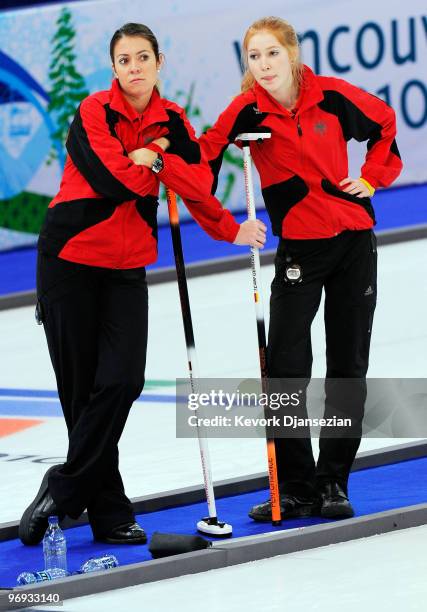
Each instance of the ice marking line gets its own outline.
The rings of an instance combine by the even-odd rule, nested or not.
[[[59,400],[57,392],[52,390],[5,389],[0,389],[0,402],[8,400],[13,402],[18,400],[23,401],[36,401],[40,402],[45,401],[54,403],[55,401],[59,402]],[[143,392],[141,396],[135,401],[142,402],[175,403],[176,399],[175,395],[150,394]]]
[[[59,402],[58,396],[54,397],[31,397],[6,395],[2,396],[0,394],[0,403],[10,401],[10,402],[21,401],[47,403],[52,403],[54,404]]]
[[[8,436],[14,434],[43,423],[43,421],[38,419],[20,419],[0,418],[0,437]]]
[[[26,389],[6,388],[0,388],[0,397],[4,396],[17,397],[25,397],[25,396],[33,398],[38,397],[48,398],[50,397],[58,399],[57,391],[51,390]]]
[[[22,417],[58,417],[62,416],[62,410],[58,399],[55,401],[51,399],[44,401],[39,399],[35,400],[30,398],[15,398],[11,399],[0,398],[0,417],[7,417],[11,418]],[[138,404],[150,402],[169,405],[175,403],[175,396],[156,396],[152,399],[146,396],[144,399],[137,402]],[[138,405],[136,411],[141,407]]]

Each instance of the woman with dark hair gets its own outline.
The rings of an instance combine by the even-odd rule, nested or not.
[[[372,229],[375,221],[371,198],[376,188],[389,186],[401,172],[402,164],[395,139],[396,124],[394,111],[385,102],[341,79],[316,75],[300,61],[298,38],[294,28],[278,17],[266,17],[253,23],[245,34],[242,53],[246,68],[240,93],[199,141],[212,167],[219,171],[224,151],[239,133],[265,128],[271,130],[271,137],[261,142],[251,141],[251,154],[260,176],[262,192],[274,234],[279,237],[271,295],[267,359],[270,384],[288,393],[302,391],[297,416],[306,422],[305,390],[310,380],[312,364],[311,325],[325,290],[326,372],[325,417],[350,417],[350,428],[321,428],[320,453],[316,464],[312,451],[309,426],[300,427],[292,438],[284,426],[275,433],[282,517],[287,518],[319,514],[327,518],[350,517],[354,512],[348,497],[348,476],[360,442],[365,398],[371,332],[376,301],[376,239]],[[367,151],[360,177],[355,179],[348,176],[347,142],[351,139],[367,141]],[[271,504],[268,500],[251,508],[249,516],[257,521],[271,521]]]
[[[25,545],[40,543],[46,529],[49,515],[68,516],[77,519],[86,508],[95,539],[112,543],[145,543],[146,533],[136,522],[131,502],[125,494],[118,461],[118,443],[131,406],[143,390],[146,355],[148,302],[145,267],[157,258],[157,225],[156,216],[160,181],[184,198],[194,217],[212,237],[240,244],[264,245],[266,228],[260,223],[237,224],[215,199],[200,205],[208,196],[212,182],[211,170],[203,157],[193,130],[181,107],[159,96],[157,79],[163,60],[156,38],[149,28],[140,24],[127,24],[115,32],[110,47],[114,79],[111,89],[93,94],[83,100],[71,125],[66,145],[68,153],[60,190],[49,206],[38,244],[37,297],[37,317],[43,323],[68,432],[69,444],[66,463],[49,468],[34,500],[22,515],[18,534]]]

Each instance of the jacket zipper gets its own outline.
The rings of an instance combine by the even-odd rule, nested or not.
[[[121,251],[119,260],[119,264],[116,269],[120,269],[125,259],[126,251],[126,220],[129,215],[129,211],[130,207],[127,203],[122,205],[127,207],[123,212],[122,216],[121,225]],[[137,149],[140,145],[140,137],[142,136],[140,128],[137,135]],[[122,142],[123,150],[126,151],[126,150]]]
[[[298,114],[296,118],[297,120],[297,130],[300,141],[301,159],[301,164],[303,170],[304,168],[304,147],[303,138],[302,140],[303,133],[302,128],[300,124],[300,119]],[[331,218],[333,225],[335,237],[337,234],[335,224],[335,220],[333,215],[331,215]]]
[[[301,163],[301,167],[303,171],[304,169],[304,150],[302,136],[303,136],[303,132],[300,123],[299,113],[296,118],[297,122],[297,131],[299,139],[300,147]]]

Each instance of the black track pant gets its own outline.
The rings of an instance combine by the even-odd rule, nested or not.
[[[272,285],[268,347],[269,377],[278,379],[293,378],[305,379],[302,388],[310,381],[312,365],[311,325],[319,306],[323,288],[325,292],[325,307],[326,355],[327,359],[325,417],[339,414],[342,409],[352,418],[354,424],[350,437],[343,432],[331,437],[331,431],[323,427],[320,437],[320,453],[316,467],[307,428],[307,437],[275,438],[279,483],[282,491],[301,495],[312,494],[321,481],[330,480],[339,482],[346,492],[349,473],[360,443],[362,421],[366,396],[366,375],[368,367],[370,339],[377,292],[376,281],[377,267],[376,238],[371,230],[346,231],[333,238],[309,240],[282,240],[279,245],[275,262],[276,272]],[[285,281],[286,267],[297,263],[302,269],[302,281],[294,284]],[[345,387],[347,396],[346,407],[339,406],[342,399],[337,390],[337,379],[353,379],[351,388]],[[307,416],[304,405],[298,409],[298,416]]]
[[[39,253],[37,277],[37,292],[51,359],[55,371],[59,395],[68,431],[69,443],[66,463],[49,477],[49,489],[59,509],[75,519],[87,508],[90,522],[95,536],[101,536],[113,527],[134,520],[133,508],[125,493],[118,465],[118,443],[132,405],[143,389],[146,356],[148,301],[145,269],[113,270],[81,265]]]

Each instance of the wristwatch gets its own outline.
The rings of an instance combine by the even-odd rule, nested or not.
[[[158,152],[157,157],[154,161],[151,167],[152,171],[157,174],[158,173],[162,170],[163,170],[164,164],[162,156],[161,156]]]

